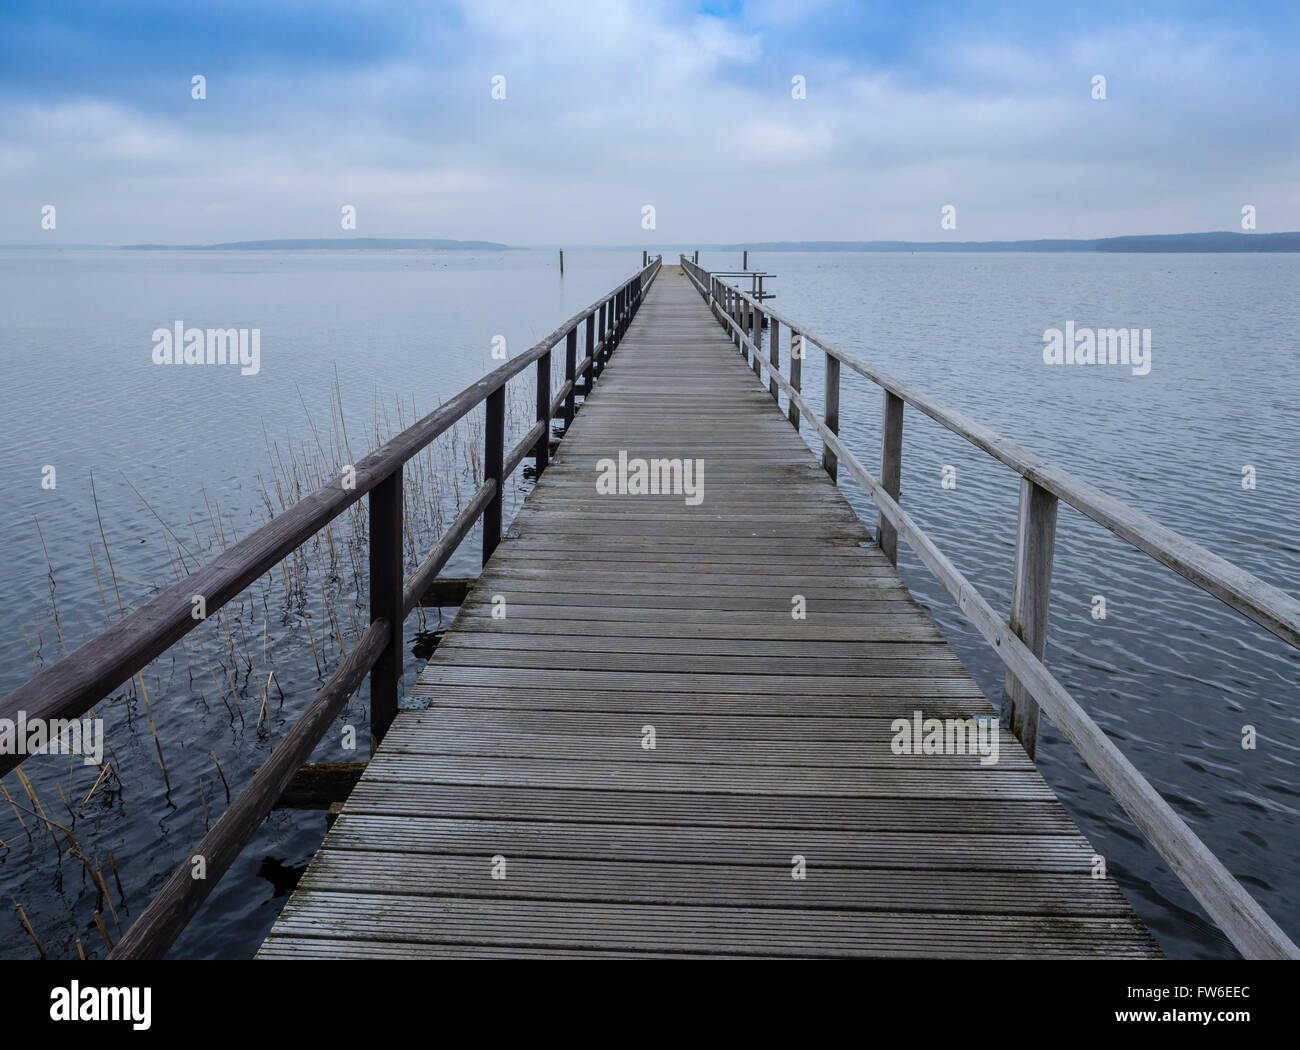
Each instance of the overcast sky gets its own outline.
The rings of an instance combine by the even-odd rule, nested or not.
[[[812,0],[702,4],[636,1],[409,3],[257,0],[33,3],[5,0],[0,10],[0,243],[196,243],[254,238],[339,236],[342,205],[356,206],[358,236],[487,238],[514,244],[636,244],[823,239],[998,239],[1239,229],[1242,205],[1256,206],[1259,231],[1300,230],[1300,3],[854,3]],[[41,208],[56,205],[57,230],[41,230]],[[956,207],[957,230],[940,229],[941,208]],[[190,97],[195,74],[206,77],[206,100]],[[1092,99],[1095,75],[1106,77],[1106,100]],[[641,229],[646,204],[655,206],[656,229]],[[491,98],[494,76],[505,77],[505,100]],[[792,98],[794,76],[806,78],[806,99]]]

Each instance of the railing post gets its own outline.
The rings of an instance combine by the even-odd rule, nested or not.
[[[800,333],[792,328],[790,332],[790,384],[795,391],[801,393],[802,348],[799,344],[801,338]],[[791,398],[788,413],[789,420],[797,432],[800,427],[801,418],[799,410]],[[799,356],[796,356],[796,346],[799,346]]]
[[[372,755],[396,716],[399,687],[402,671],[403,622],[404,618],[402,524],[403,507],[402,486],[403,469],[400,465],[369,493],[369,601],[371,622],[384,618],[390,626],[389,639],[370,673],[370,734]]]
[[[900,397],[887,390],[884,393],[881,463],[881,485],[895,501],[899,501],[901,486],[901,451],[904,403]],[[897,565],[897,531],[881,512],[878,516],[878,535],[879,545],[892,564]]]
[[[586,318],[585,343],[585,353],[584,358],[590,358],[591,360],[584,373],[584,397],[590,396],[595,372],[594,354],[595,350],[595,335],[596,315],[594,311]]]
[[[1040,661],[1044,659],[1047,637],[1055,527],[1058,504],[1058,497],[1023,477],[1020,486],[1015,568],[1009,627]],[[1031,760],[1035,758],[1039,709],[1037,703],[1008,669],[1005,686],[1011,702],[1011,730],[1020,741]]]
[[[594,351],[593,363],[590,375],[592,381],[598,377],[603,368],[603,359],[608,338],[607,311],[610,300],[605,300],[601,303],[599,315],[599,348]]]
[[[483,514],[483,528],[482,561],[485,565],[500,542],[502,522],[502,508],[504,457],[505,390],[503,384],[487,396],[485,404],[484,443],[484,478],[496,481],[496,489]]]
[[[566,382],[569,386],[569,392],[564,405],[564,422],[566,431],[573,421],[576,410],[577,380],[576,372],[577,358],[577,330],[576,325],[566,334],[565,365],[565,376]]]
[[[749,323],[751,331],[751,340],[753,344],[753,367],[755,374],[761,377],[762,317],[762,312],[750,304],[749,309]]]
[[[828,352],[824,355],[826,359],[825,370],[824,422],[826,426],[833,434],[838,435],[840,388],[840,360]],[[834,482],[838,484],[838,459],[829,446],[824,446],[822,465]]]
[[[769,320],[769,362],[771,366],[769,388],[773,400],[779,404],[779,388],[775,377],[779,371],[779,322],[772,316]]]
[[[549,445],[551,426],[550,408],[551,404],[551,351],[549,350],[537,361],[536,384],[536,410],[537,420],[543,423],[543,431],[535,447],[535,478],[539,477],[549,464]]]

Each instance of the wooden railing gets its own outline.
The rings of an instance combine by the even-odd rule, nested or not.
[[[629,279],[560,326],[526,352],[511,359],[355,464],[355,479],[346,471],[1,700],[0,718],[53,719],[79,717],[198,625],[192,614],[194,596],[203,595],[209,616],[363,497],[369,495],[369,627],[268,758],[110,953],[110,958],[158,958],[164,954],[259,827],[354,692],[370,674],[372,751],[396,717],[402,667],[403,623],[481,515],[483,522],[482,558],[485,563],[501,540],[503,486],[524,459],[533,454],[539,475],[548,464],[551,419],[574,417],[579,378],[589,392],[660,270],[658,256]],[[402,577],[403,465],[477,406],[485,403],[483,483],[407,580]],[[506,382],[536,365],[537,417],[533,426],[509,452],[504,449]],[[565,383],[551,395],[551,353],[563,340]],[[0,777],[23,761],[24,755],[0,755]],[[205,878],[192,877],[192,859],[204,858]],[[576,358],[581,327],[584,357]]]
[[[1300,958],[1298,948],[1117,748],[1044,664],[1057,502],[1065,502],[1293,646],[1300,648],[1300,602],[1026,449],[962,415],[809,330],[681,256],[682,268],[759,376],[766,368],[771,396],[788,395],[788,417],[797,430],[805,418],[823,441],[823,466],[836,481],[841,464],[872,498],[878,510],[878,543],[895,565],[900,534],[1006,665],[1012,729],[1032,758],[1035,752],[1039,708],[1045,711],[1103,784],[1236,947],[1247,958]],[[911,405],[1016,471],[1021,480],[1012,600],[1009,618],[1000,616],[899,505],[903,405]],[[841,364],[870,380],[884,391],[880,479],[873,477],[839,438]],[[808,345],[819,346],[825,357],[824,416],[818,417],[801,393],[801,367]],[[780,372],[780,328],[789,330],[789,378]],[[763,355],[764,319],[767,323],[768,353]]]

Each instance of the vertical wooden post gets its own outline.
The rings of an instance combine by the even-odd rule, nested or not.
[[[564,255],[563,250],[559,250],[559,264],[560,274],[563,275],[564,273]]]
[[[748,252],[745,250],[742,257],[742,270],[748,270],[747,262]]]
[[[566,432],[573,420],[576,412],[577,378],[576,374],[577,356],[577,330],[576,325],[566,334],[565,365],[565,375],[566,383],[571,384],[564,406],[564,420]]]
[[[591,362],[587,367],[584,374],[584,397],[590,396],[595,372],[594,360],[595,344],[595,333],[596,315],[594,311],[587,316],[585,335],[585,351],[584,358],[592,358]]]
[[[693,262],[698,266],[699,254],[698,249],[694,253]]]
[[[762,319],[762,311],[751,306],[749,315],[751,328],[751,338],[753,343],[754,371],[761,379]]]
[[[1057,497],[1027,479],[1021,478],[1015,568],[1009,627],[1040,661],[1044,659],[1047,637],[1055,527],[1058,504]],[[1006,675],[1006,689],[1011,701],[1011,730],[1022,744],[1031,760],[1035,758],[1039,710],[1037,704],[1009,669]]]
[[[539,478],[549,464],[549,444],[551,428],[550,408],[551,404],[551,351],[548,350],[537,362],[536,379],[536,419],[544,424],[542,433],[535,447],[535,478]]]
[[[884,393],[881,464],[881,485],[895,501],[899,500],[901,487],[901,449],[904,408],[904,401],[887,389]],[[897,566],[897,531],[883,514],[878,514],[878,535],[880,547],[893,564]]]
[[[503,385],[487,396],[485,407],[484,446],[484,480],[496,480],[496,489],[483,514],[482,563],[486,564],[500,542],[502,522],[502,508],[504,456],[505,390]]]
[[[602,302],[600,307],[598,332],[599,336],[599,345],[596,349],[591,372],[591,380],[594,381],[599,375],[603,366],[603,359],[608,336],[607,315],[608,300]]]
[[[388,642],[370,673],[371,731],[371,755],[396,717],[399,686],[402,672],[403,625],[404,619],[402,545],[402,519],[403,513],[402,470],[400,466],[369,493],[369,600],[371,621],[386,619],[390,628]]]
[[[648,252],[645,250],[643,250],[642,268],[644,269],[648,264]]]
[[[831,354],[826,352],[825,376],[824,417],[827,428],[838,437],[840,387],[840,361]],[[823,452],[823,466],[834,482],[838,483],[838,459],[827,445]]]
[[[769,362],[771,366],[769,389],[773,400],[779,404],[779,388],[775,377],[779,370],[779,322],[772,316],[769,320]]]
[[[800,357],[795,357],[795,349],[801,337],[797,330],[791,329],[790,334],[790,382],[795,391],[801,392],[802,346],[799,347]],[[789,405],[789,420],[796,430],[799,430],[801,419],[800,412],[792,399]]]

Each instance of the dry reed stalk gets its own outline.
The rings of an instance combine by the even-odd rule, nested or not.
[[[226,794],[227,804],[231,799],[231,794],[229,785],[224,774],[224,772],[214,750],[210,750],[210,755],[212,758],[223,785]]]
[[[90,474],[90,482],[93,500],[102,541],[111,578],[113,583],[120,615],[125,615],[115,572],[111,558],[111,553],[107,544],[95,487],[92,470]]]
[[[94,921],[110,953],[115,946],[104,923],[101,912],[97,908],[94,912]]]
[[[205,825],[205,831],[210,828],[210,817],[203,786],[203,779],[200,774],[197,779]]]
[[[21,923],[28,933],[37,949],[41,959],[46,959],[47,955],[32,926],[23,908],[16,899],[11,897],[18,914]]]
[[[163,773],[168,795],[172,794],[169,776],[155,724],[153,719],[142,671],[138,676],[142,697],[144,701],[149,722],[161,768]]]

